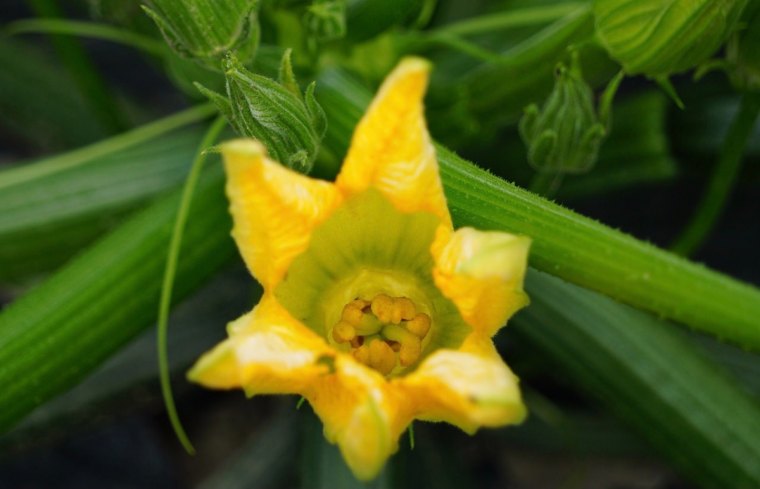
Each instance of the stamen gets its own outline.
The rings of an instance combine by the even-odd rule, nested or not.
[[[406,329],[415,335],[420,338],[424,338],[427,334],[430,329],[431,324],[430,317],[423,313],[419,313],[411,320],[406,322],[405,325]]]
[[[403,366],[408,366],[417,361],[421,353],[421,343],[419,338],[402,327],[395,325],[388,325],[383,328],[382,335],[391,340],[398,342],[401,346],[399,354],[399,363]]]
[[[394,298],[394,306],[392,322],[395,324],[399,324],[403,320],[410,320],[414,318],[416,313],[416,309],[414,303],[406,297]]]
[[[383,375],[387,375],[395,368],[396,362],[396,356],[389,345],[384,340],[376,339],[369,344],[369,365],[377,370]]]
[[[371,307],[372,313],[383,323],[387,323],[391,322],[393,310],[393,299],[389,296],[385,294],[379,294],[372,300]]]
[[[356,336],[356,332],[353,326],[345,321],[342,321],[333,327],[332,334],[335,341],[339,343],[343,343],[348,341],[352,341]]]
[[[352,354],[356,360],[387,376],[398,366],[407,367],[418,361],[422,352],[422,342],[431,328],[431,319],[427,314],[419,313],[413,301],[406,297],[392,297],[386,294],[378,294],[370,301],[357,298],[345,305],[341,313],[341,319],[332,329],[332,338],[339,343],[349,342]]]

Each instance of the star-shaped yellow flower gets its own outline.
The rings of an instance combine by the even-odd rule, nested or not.
[[[191,370],[190,379],[212,388],[243,388],[247,394],[299,394],[308,400],[324,424],[326,438],[337,445],[357,478],[372,479],[398,446],[398,438],[414,419],[449,422],[470,433],[482,426],[498,426],[519,422],[526,416],[516,378],[497,353],[490,337],[528,300],[522,288],[530,239],[499,232],[482,232],[467,227],[454,231],[440,180],[435,151],[427,131],[422,103],[430,69],[428,61],[408,57],[388,77],[354,133],[348,156],[335,183],[308,178],[267,159],[264,148],[254,140],[234,140],[222,146],[228,180],[227,191],[235,224],[233,235],[252,274],[263,284],[264,295],[254,310],[228,325],[229,338],[203,356]]]

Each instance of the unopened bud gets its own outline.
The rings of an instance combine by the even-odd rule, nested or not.
[[[314,0],[307,9],[303,19],[308,34],[314,39],[318,41],[329,41],[339,39],[344,37],[346,33],[346,0]]]
[[[143,7],[159,28],[167,42],[180,55],[198,60],[210,66],[218,66],[218,61],[226,52],[234,52],[245,62],[251,59],[255,53],[259,37],[259,27],[257,15],[259,0],[147,0],[148,6]]]
[[[622,65],[627,74],[643,74],[653,78],[665,78],[672,74],[690,69],[706,60],[722,45],[733,31],[747,0],[672,0],[665,2],[661,0],[606,0],[593,2],[597,35],[611,56]]]
[[[600,107],[599,116],[595,110],[592,90],[583,79],[576,54],[570,66],[558,65],[554,88],[541,109],[534,104],[527,107],[519,125],[520,134],[528,149],[528,160],[537,171],[548,173],[580,173],[588,171],[596,161],[600,145],[607,132],[609,104],[622,76],[616,77],[611,83]]]
[[[283,57],[278,81],[247,71],[233,55],[229,55],[224,61],[224,71],[226,83],[226,97],[197,84],[198,89],[215,103],[239,134],[257,139],[265,145],[270,155],[282,164],[303,173],[309,172],[318,153],[326,127],[326,116],[314,96],[315,83],[310,84],[302,94],[292,70],[289,50]]]

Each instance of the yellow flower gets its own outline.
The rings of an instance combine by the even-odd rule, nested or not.
[[[323,421],[326,439],[338,445],[349,467],[360,480],[373,478],[398,446],[398,438],[414,419],[449,422],[470,433],[482,426],[500,426],[521,421],[526,416],[516,378],[497,353],[490,337],[528,300],[522,289],[529,243],[528,238],[464,228],[454,231],[439,176],[435,151],[426,127],[422,103],[431,66],[424,59],[407,58],[389,75],[355,132],[341,172],[334,183],[308,178],[268,160],[264,148],[254,140],[235,140],[222,145],[234,226],[233,235],[250,271],[263,285],[264,295],[255,309],[228,325],[229,338],[202,357],[189,373],[190,379],[212,388],[243,388],[247,394],[301,394]]]

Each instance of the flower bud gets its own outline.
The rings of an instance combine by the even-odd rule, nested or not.
[[[665,78],[670,75],[690,69],[704,61],[718,49],[732,32],[747,0],[598,0],[593,3],[597,35],[611,56],[620,62],[627,74],[643,74],[653,78]]]
[[[339,39],[344,37],[346,33],[346,4],[345,0],[313,0],[312,4],[308,7],[303,19],[307,31],[312,38],[318,41],[329,41]]]
[[[196,83],[197,88],[217,105],[239,134],[257,139],[263,143],[272,157],[288,167],[307,174],[312,168],[326,129],[326,116],[314,96],[315,83],[310,84],[303,95],[292,72],[289,49],[282,59],[278,81],[250,72],[231,54],[226,57],[224,64],[227,98]]]
[[[193,58],[218,67],[218,59],[227,52],[234,50],[243,61],[251,60],[258,44],[259,30],[257,14],[259,0],[148,0],[148,6],[142,7],[157,25],[169,45],[182,56]]]
[[[595,111],[592,91],[583,79],[576,54],[569,69],[563,65],[557,66],[555,86],[540,111],[536,103],[527,107],[519,125],[520,134],[528,149],[528,160],[533,167],[540,172],[549,173],[580,173],[588,171],[596,161],[600,145],[607,132],[607,121],[609,106],[612,97],[622,77],[618,76],[611,82],[600,104],[600,116]]]

